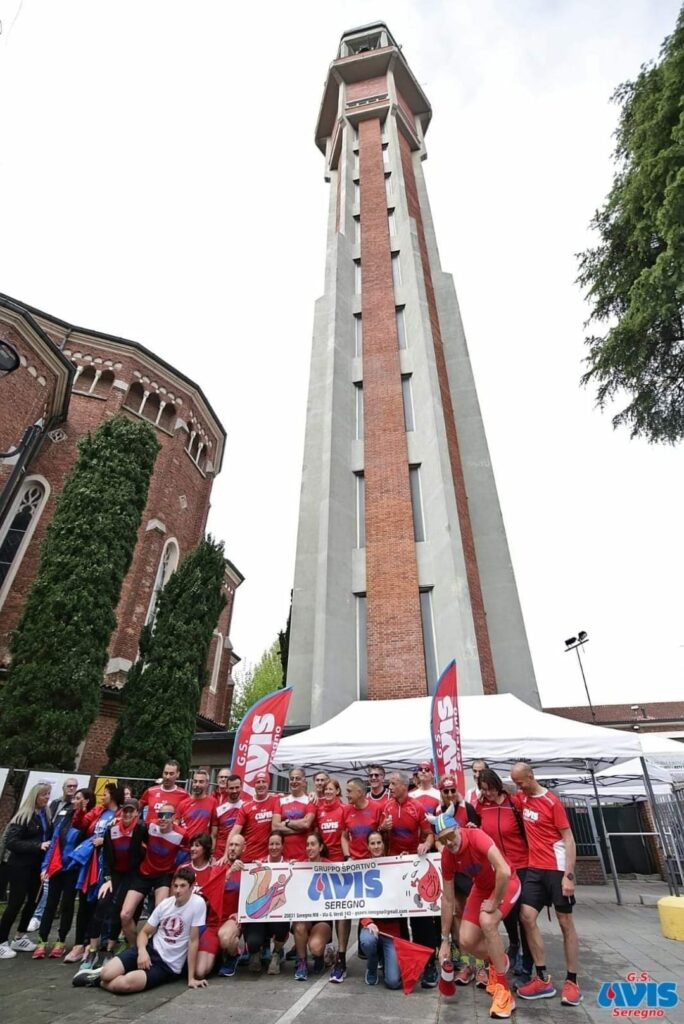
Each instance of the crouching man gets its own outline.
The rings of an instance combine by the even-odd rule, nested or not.
[[[178,869],[172,878],[172,895],[161,901],[137,936],[137,947],[131,947],[109,961],[103,969],[100,978],[101,987],[116,994],[127,994],[143,991],[174,980],[180,976],[187,962],[187,983],[190,988],[206,987],[207,982],[196,978],[196,968],[200,929],[205,923],[207,905],[201,896],[193,893],[196,872],[187,867]]]

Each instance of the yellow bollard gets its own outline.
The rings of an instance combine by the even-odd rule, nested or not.
[[[664,937],[675,940],[684,941],[684,897],[667,896],[658,900],[657,905],[659,914],[661,930]]]

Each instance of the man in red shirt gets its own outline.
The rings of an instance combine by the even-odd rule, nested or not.
[[[226,849],[227,863],[222,912],[222,921],[218,935],[220,944],[224,957],[224,961],[218,972],[220,977],[231,977],[235,975],[239,953],[239,941],[241,929],[237,919],[238,915],[241,872],[244,866],[243,857],[245,846],[245,837],[236,832],[229,836]]]
[[[536,923],[541,908],[553,904],[563,937],[567,973],[560,1000],[565,1005],[579,1005],[583,998],[577,983],[578,957],[578,940],[572,916],[574,902],[576,846],[564,807],[557,797],[539,784],[530,765],[524,761],[513,765],[511,776],[519,791],[515,800],[522,815],[528,842],[528,867],[523,889],[520,915],[534,960],[536,975],[526,984],[518,988],[518,994],[525,999],[550,998],[557,993],[546,971],[543,937]]]
[[[227,860],[225,853],[227,840],[237,820],[238,814],[245,801],[241,797],[242,780],[238,774],[228,774],[225,783],[225,787],[221,790],[217,789],[214,794],[216,802],[216,816],[217,822],[212,831],[212,836],[214,843],[214,857],[218,860]]]
[[[388,855],[409,854],[423,856],[434,848],[435,837],[431,826],[419,801],[411,799],[409,795],[409,776],[403,772],[392,772],[389,781],[389,796],[379,828],[388,835]],[[432,918],[417,918],[412,923],[412,931],[417,942],[432,948],[436,946],[437,939],[435,923]],[[421,981],[422,988],[433,988],[437,986],[438,973],[434,955],[426,964]]]
[[[497,1019],[508,1019],[515,1007],[507,979],[508,961],[498,929],[499,924],[519,898],[521,889],[520,881],[493,842],[480,828],[461,829],[451,815],[442,814],[437,817],[435,825],[442,847],[443,893],[442,897],[440,963],[451,958],[451,931],[455,907],[454,878],[457,873],[463,873],[472,878],[473,884],[464,906],[459,934],[459,946],[462,951],[490,961],[488,992],[493,996],[489,1017]]]
[[[175,760],[171,759],[165,763],[162,774],[162,782],[149,787],[144,791],[139,801],[139,808],[141,816],[148,825],[157,820],[157,812],[163,803],[170,802],[175,810],[188,796],[188,791],[177,785],[180,769],[179,763]]]
[[[192,795],[188,797],[179,804],[176,814],[176,820],[185,830],[189,840],[202,833],[212,834],[214,828],[217,824],[216,803],[214,796],[209,793],[209,773],[203,769],[198,769],[193,772],[192,785]]]
[[[216,785],[213,794],[217,804],[225,801],[228,795],[228,791],[227,786],[228,782],[231,777],[231,772],[230,768],[224,768],[219,770],[216,779]]]
[[[441,795],[439,790],[434,786],[434,776],[432,762],[422,762],[416,767],[417,787],[409,792],[409,796],[420,803],[426,814],[435,814],[437,808],[441,802]]]
[[[235,835],[243,834],[245,839],[245,848],[241,858],[246,863],[265,860],[268,855],[268,843],[272,828],[273,815],[280,810],[279,796],[269,793],[269,774],[261,770],[254,778],[255,799],[245,801],[239,812],[228,841]]]
[[[154,892],[156,906],[169,896],[171,880],[176,868],[179,851],[186,845],[186,832],[174,822],[175,809],[172,803],[163,803],[157,809],[157,820],[150,824],[139,823],[136,827],[135,833],[140,832],[145,841],[145,853],[137,870],[132,873],[129,888],[124,900],[121,912],[121,923],[123,932],[130,945],[135,945],[136,939],[135,911],[142,900],[150,892]]]
[[[316,813],[316,804],[312,802],[307,792],[305,772],[301,767],[291,768],[289,775],[289,785],[290,793],[286,796],[279,796],[279,808],[274,812],[272,822],[272,831],[282,835],[284,843],[284,856],[286,860],[307,861],[306,839],[312,828]]]
[[[380,765],[368,765],[367,771],[368,777],[368,789],[367,796],[370,801],[379,803],[383,808],[389,798],[385,784],[385,769]]]

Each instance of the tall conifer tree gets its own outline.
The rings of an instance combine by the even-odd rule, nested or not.
[[[115,613],[123,580],[130,565],[159,445],[150,425],[119,415],[107,419],[80,443],[78,459],[57,500],[54,514],[41,549],[40,564],[11,644],[11,665],[7,682],[0,696],[0,763],[17,767],[73,770],[77,748],[97,714],[109,640],[116,624]]]

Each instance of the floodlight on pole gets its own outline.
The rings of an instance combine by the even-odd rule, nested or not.
[[[566,653],[572,650],[576,651],[577,657],[588,702],[592,717],[593,723],[596,724],[596,714],[590,696],[583,666],[580,654],[580,649],[589,639],[588,633],[582,629],[577,635],[565,640],[565,649]]]

